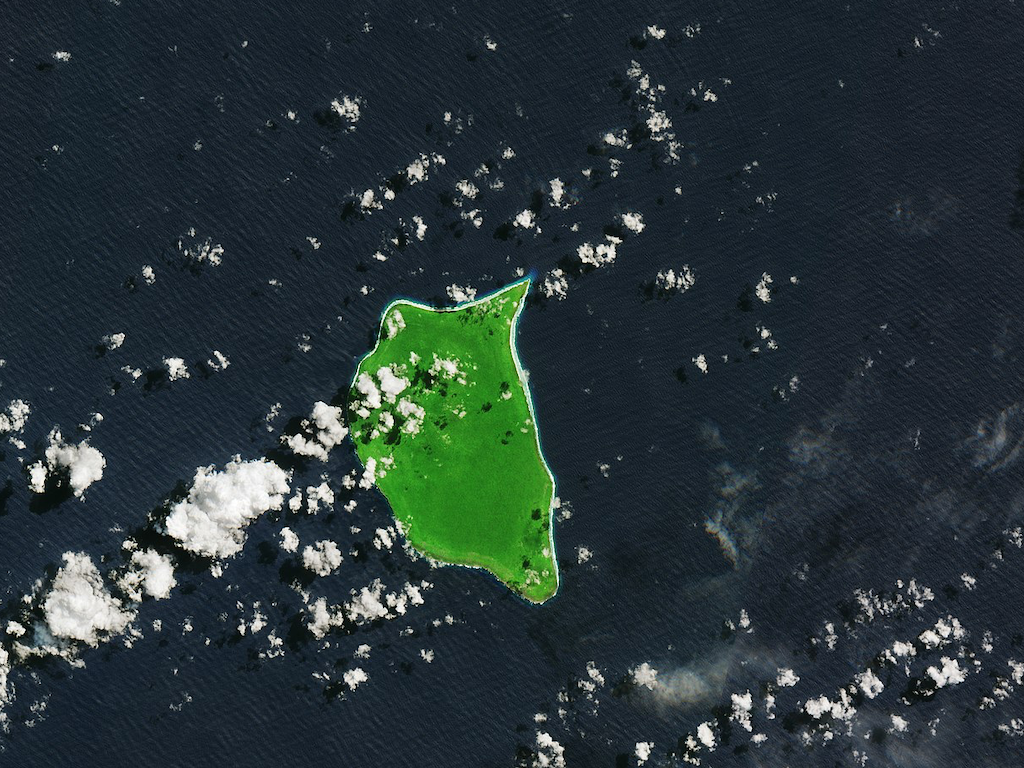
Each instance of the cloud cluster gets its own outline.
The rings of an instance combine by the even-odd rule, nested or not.
[[[186,378],[190,378],[189,372],[183,359],[178,357],[169,357],[162,360],[167,370],[167,376],[170,381]]]
[[[177,250],[190,262],[195,265],[201,265],[207,263],[213,266],[221,265],[224,249],[222,245],[214,243],[210,237],[200,241],[194,227],[190,227],[186,235],[179,237],[177,241]],[[146,275],[147,283],[150,281]]]
[[[160,554],[153,549],[134,551],[129,563],[129,567],[118,581],[118,586],[129,598],[140,603],[144,595],[157,599],[169,598],[171,591],[177,583],[174,574],[174,566],[170,556]]]
[[[76,445],[65,442],[58,428],[54,428],[48,436],[49,444],[42,459],[29,466],[30,490],[35,493],[44,493],[48,478],[53,476],[66,479],[75,496],[80,498],[89,486],[102,478],[106,462],[101,452],[84,440]]]
[[[42,604],[42,610],[47,630],[55,638],[79,641],[96,647],[100,640],[122,632],[135,615],[108,591],[98,570],[88,554],[69,552],[63,555],[64,564],[59,570]]]
[[[122,346],[126,338],[126,334],[122,332],[123,333],[116,333],[108,334],[102,337],[101,342],[105,349],[112,351]]]
[[[329,405],[322,401],[317,401],[314,405],[310,418],[303,420],[301,433],[280,438],[296,455],[316,458],[323,462],[327,462],[331,450],[339,444],[348,434],[348,429],[344,426],[342,408]]]
[[[304,548],[302,555],[303,567],[321,577],[328,576],[340,567],[343,558],[337,544],[329,540],[316,541],[315,545],[309,545]]]
[[[381,620],[389,620],[405,614],[410,607],[422,605],[424,601],[422,593],[433,585],[423,580],[417,584],[409,582],[395,592],[389,592],[380,579],[375,579],[372,583],[357,590],[351,590],[349,602],[338,605],[329,605],[323,597],[307,604],[308,617],[307,628],[317,639],[323,638],[332,627],[340,627],[346,624],[359,625]]]
[[[216,471],[212,465],[197,470],[187,498],[172,505],[164,524],[164,530],[185,550],[210,557],[221,558],[233,556],[241,550],[244,542],[246,526],[266,511],[280,508],[289,489],[290,475],[274,463],[266,459],[243,461],[237,456],[221,471]]]
[[[23,430],[29,416],[31,409],[28,403],[19,399],[10,401],[5,411],[0,411],[0,435],[5,435],[11,433],[17,434]]]

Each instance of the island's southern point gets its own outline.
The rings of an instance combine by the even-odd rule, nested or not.
[[[554,479],[542,454],[532,401],[516,347],[517,326],[531,282],[526,277],[477,300],[442,310],[406,299],[395,300],[383,312],[376,345],[358,364],[350,390],[347,411],[357,453],[364,466],[363,487],[375,483],[387,500],[410,545],[437,561],[485,569],[523,598],[540,604],[557,593],[559,578],[553,536]]]

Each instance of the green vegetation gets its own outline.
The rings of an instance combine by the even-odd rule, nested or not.
[[[349,396],[348,416],[356,449],[364,467],[363,487],[375,482],[386,498],[410,545],[437,561],[486,569],[520,596],[539,604],[555,594],[559,585],[552,530],[554,480],[542,456],[529,393],[515,347],[516,327],[530,284],[528,277],[478,300],[443,311],[403,299],[391,303],[384,312],[377,344],[359,363]]]

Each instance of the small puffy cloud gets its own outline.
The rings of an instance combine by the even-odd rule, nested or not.
[[[296,435],[282,436],[282,440],[295,454],[316,458],[323,462],[327,462],[331,450],[339,444],[348,434],[348,430],[343,423],[343,412],[340,407],[332,406],[318,400],[314,405],[311,417],[302,421],[302,432]]]
[[[652,751],[655,746],[653,742],[637,742],[635,746],[635,755],[639,765],[643,765],[650,758]]]
[[[31,411],[30,405],[26,402],[19,399],[11,401],[5,410],[0,412],[0,435],[5,435],[11,433],[16,434],[21,432],[24,428]]]
[[[433,585],[423,580],[417,584],[409,582],[396,591],[388,591],[381,579],[375,579],[372,583],[357,590],[351,590],[349,602],[337,605],[329,605],[323,597],[307,604],[308,618],[306,626],[317,639],[323,638],[331,628],[348,625],[360,625],[380,620],[390,620],[406,614],[410,607],[419,606],[424,603],[422,593]]]
[[[322,577],[327,576],[334,572],[342,564],[342,555],[336,543],[329,540],[323,540],[315,543],[315,545],[305,547],[302,554],[303,566],[308,570]]]
[[[221,471],[216,471],[212,465],[197,469],[188,497],[172,505],[164,524],[165,533],[178,541],[182,548],[198,554],[216,558],[229,557],[239,552],[243,546],[246,526],[267,510],[282,508],[285,494],[289,492],[289,475],[275,463],[266,459],[243,461],[238,455]]]
[[[170,381],[174,381],[180,379],[189,378],[190,376],[185,363],[183,359],[178,357],[169,357],[162,360],[167,370],[167,376]]]
[[[65,479],[76,497],[82,497],[88,487],[102,478],[106,462],[104,457],[99,450],[89,445],[88,440],[84,440],[76,445],[65,442],[58,428],[54,428],[48,436],[49,444],[41,461],[36,462],[29,467],[29,488],[34,493],[44,492],[48,478],[52,476]]]
[[[394,403],[398,394],[405,390],[409,385],[409,380],[403,377],[396,376],[391,367],[383,366],[377,370],[377,377],[380,383],[380,390],[384,395],[387,402]]]
[[[855,676],[854,681],[864,695],[869,699],[874,698],[883,691],[884,685],[871,669],[868,669]]]
[[[790,687],[794,686],[799,682],[800,678],[791,668],[779,668],[775,683],[780,687]]]
[[[621,215],[621,224],[627,229],[636,234],[641,233],[645,227],[642,214],[635,212],[628,212]]]
[[[451,284],[446,289],[446,293],[453,302],[458,303],[463,303],[475,300],[477,295],[477,290],[471,286],[460,286],[456,284]]]
[[[230,364],[229,359],[222,353],[218,350],[213,350],[213,357],[208,359],[206,362],[207,366],[212,370],[220,371],[226,369]]]
[[[940,661],[940,666],[931,666],[927,668],[926,673],[934,682],[935,686],[938,688],[955,685],[963,682],[966,678],[967,672],[960,667],[957,659],[943,656]]]
[[[695,284],[696,278],[689,265],[685,265],[677,272],[670,268],[657,273],[654,283],[655,287],[659,293],[666,294],[685,292]]]
[[[290,527],[283,527],[279,533],[281,549],[287,552],[292,553],[296,551],[299,545],[299,537],[292,531]]]
[[[548,298],[554,298],[560,300],[566,298],[568,289],[568,283],[564,271],[559,268],[555,268],[545,276],[544,280],[540,287],[543,294]]]
[[[535,213],[529,209],[524,209],[518,213],[514,219],[515,226],[524,229],[539,229],[537,226],[536,217]]]
[[[47,476],[47,468],[41,461],[34,463],[28,467],[29,477],[29,489],[34,493],[44,493],[45,487]]]
[[[365,489],[370,489],[374,484],[376,480],[376,459],[372,457],[368,457],[361,477],[359,483],[359,487]]]
[[[555,178],[549,182],[550,188],[550,203],[553,207],[562,208],[567,208],[574,202],[568,197],[566,187],[563,181],[559,178]]]
[[[716,742],[715,734],[712,728],[713,723],[707,722],[702,722],[697,729],[697,736],[699,740],[707,749],[712,750],[715,748]]]
[[[606,235],[606,242],[595,245],[589,242],[584,243],[577,248],[577,256],[583,264],[598,268],[614,262],[617,256],[617,246],[621,241],[614,236]]]
[[[651,666],[648,662],[644,662],[636,667],[631,671],[633,683],[637,686],[643,686],[653,691],[657,683],[657,670]]]
[[[371,410],[375,410],[381,406],[381,398],[379,389],[371,376],[364,371],[360,373],[355,382],[355,387],[362,396],[362,406],[356,410],[357,414],[364,418],[368,417]]]
[[[536,743],[537,749],[536,756],[532,764],[533,768],[566,768],[566,761],[564,755],[564,747],[547,732],[538,731],[536,735]]]
[[[354,125],[360,119],[362,100],[358,97],[352,97],[344,94],[341,98],[332,100],[331,105],[332,111],[340,118],[349,124],[349,130],[354,130]]]
[[[12,688],[8,682],[8,678],[10,667],[9,652],[0,644],[0,707],[10,701],[13,695]],[[2,717],[0,717],[0,722],[2,722]]]
[[[98,570],[88,554],[68,552],[63,555],[64,562],[42,604],[42,609],[47,629],[54,637],[82,642],[96,647],[100,640],[122,632],[135,615],[109,593]]]
[[[194,227],[190,227],[186,234],[178,238],[177,249],[191,263],[196,266],[207,264],[217,266],[221,264],[224,251],[223,246],[213,242],[211,238],[200,240]],[[150,282],[148,276],[146,282]]]
[[[317,514],[322,506],[328,509],[332,508],[335,501],[335,494],[326,480],[324,480],[317,486],[308,486],[306,489],[306,510],[308,514]]]
[[[122,346],[126,337],[126,333],[112,333],[102,337],[101,342],[107,350],[114,350]]]
[[[144,595],[157,599],[168,598],[172,589],[176,586],[173,563],[170,556],[160,554],[153,549],[134,551],[127,570],[118,581],[118,585],[132,600],[141,601]]]
[[[343,675],[343,679],[346,685],[352,690],[356,689],[360,685],[364,683],[369,679],[367,673],[361,668],[357,667],[346,671]]]

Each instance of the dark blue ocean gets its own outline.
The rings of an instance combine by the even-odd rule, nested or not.
[[[0,360],[0,410],[16,398],[32,404],[21,447],[0,444],[0,612],[52,577],[65,551],[88,552],[103,570],[121,563],[120,543],[203,467],[272,453],[287,425],[347,389],[357,361],[373,343],[381,310],[397,295],[445,304],[453,284],[486,292],[532,272],[535,287],[518,333],[543,445],[563,506],[554,528],[562,588],[549,604],[529,606],[482,572],[436,567],[372,546],[373,532],[391,522],[384,498],[339,482],[359,465],[347,441],[323,464],[300,465],[292,483],[315,486],[324,471],[338,496],[334,512],[268,514],[249,527],[246,547],[219,576],[181,568],[172,598],[141,604],[134,639],[81,650],[82,668],[56,658],[14,666],[0,766],[25,766],[635,766],[649,741],[648,765],[793,765],[1014,766],[1024,753],[1024,694],[1013,664],[1024,659],[1023,554],[1012,530],[1024,519],[1024,319],[1024,86],[1021,3],[582,3],[195,3],[92,0],[86,3],[7,2],[0,13]],[[371,582],[430,581],[423,603],[399,618],[312,638],[277,533],[286,523],[305,541],[336,539],[347,557],[339,572],[306,588],[335,602]],[[106,471],[81,499],[39,503],[26,474],[54,426],[103,452]],[[851,694],[856,714],[809,715],[806,700],[836,696],[871,667],[885,690]],[[579,260],[579,245],[616,242],[615,261],[595,268]],[[687,290],[660,290],[657,273],[687,267],[696,279]],[[964,629],[933,647],[919,634],[954,617]],[[170,382],[161,373],[164,358],[182,357],[192,377]],[[703,722],[715,733],[714,750],[685,744]],[[913,659],[884,660],[895,640],[917,642]],[[369,679],[354,691],[333,684],[358,665]],[[223,247],[220,265],[188,257],[207,243]],[[239,636],[258,601],[268,627]],[[360,107],[355,122],[331,108],[347,96]],[[659,673],[650,688],[632,674],[645,661]],[[939,685],[944,657],[965,675]],[[359,197],[371,188],[383,209],[362,211]],[[203,365],[217,349],[231,361],[221,372]],[[422,181],[406,171],[422,155],[431,160]],[[124,346],[103,352],[101,338],[122,331]],[[270,631],[284,640],[282,656],[268,657]],[[722,524],[728,546],[707,532],[707,519]],[[778,669],[794,669],[798,685],[778,684]],[[623,226],[628,213],[642,213],[642,232]],[[479,195],[460,198],[458,181],[471,180]],[[536,228],[511,223],[531,209]],[[672,123],[652,130],[652,109]],[[904,598],[923,585],[931,598]]]

